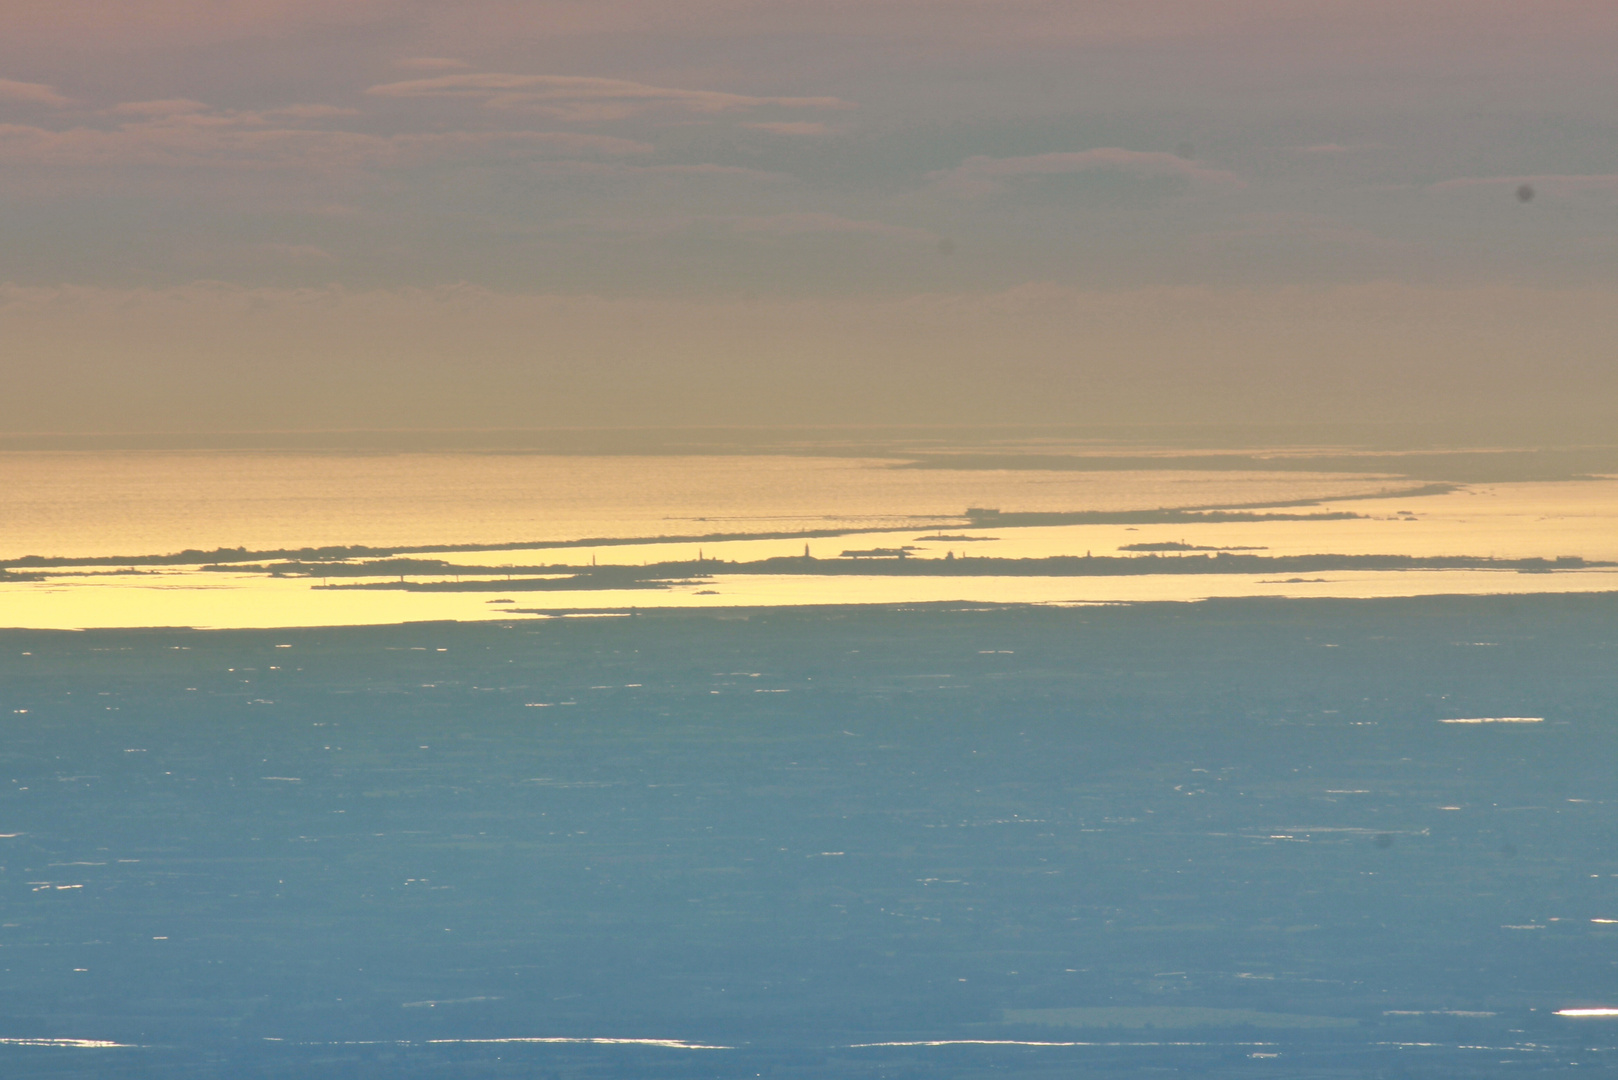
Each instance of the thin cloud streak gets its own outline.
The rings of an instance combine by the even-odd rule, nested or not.
[[[163,117],[191,113],[209,112],[211,107],[202,102],[185,98],[170,98],[157,100],[122,102],[108,110],[112,115],[123,116]]]
[[[613,136],[575,132],[457,131],[382,136],[352,131],[283,126],[282,121],[348,115],[348,110],[314,106],[252,112],[196,111],[189,102],[137,103],[129,112],[154,114],[145,119],[111,128],[78,127],[61,130],[14,124],[0,124],[0,161],[12,165],[109,168],[123,166],[243,169],[286,168],[325,170],[381,166],[403,167],[443,159],[592,155],[637,155],[651,153],[651,144]]]
[[[1073,152],[1058,152],[1007,158],[975,156],[953,168],[932,173],[928,177],[935,190],[965,198],[997,194],[1008,190],[1013,181],[1030,177],[1076,174],[1108,170],[1144,177],[1170,177],[1182,179],[1198,186],[1231,189],[1246,187],[1246,182],[1234,173],[1210,168],[1170,153],[1136,151],[1113,147]]]
[[[56,92],[53,87],[43,84],[0,78],[0,102],[10,102],[46,106],[56,108],[68,107],[74,104],[73,100]]]
[[[659,108],[670,108],[697,114],[720,114],[772,106],[795,109],[850,109],[855,105],[834,97],[801,97],[757,96],[709,90],[691,90],[652,86],[627,80],[598,77],[483,73],[450,75],[376,85],[365,92],[373,96],[399,98],[441,98],[470,100],[485,108],[532,112],[572,121],[622,120]]]

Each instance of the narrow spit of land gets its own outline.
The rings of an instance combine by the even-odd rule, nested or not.
[[[1080,525],[1169,525],[1291,521],[1338,521],[1366,517],[1349,511],[1289,512],[1285,509],[1320,505],[1324,500],[1296,500],[1287,502],[1120,511],[1004,512],[997,509],[973,508],[958,516],[941,518],[913,517],[900,527],[891,522],[875,526],[756,532],[718,532],[648,536],[585,538],[479,543],[376,546],[350,545],[251,550],[245,547],[185,550],[171,553],[103,556],[32,555],[0,560],[0,573],[67,567],[126,567],[248,563],[269,560],[333,561],[419,555],[528,550],[559,550],[583,548],[769,540],[811,540],[893,532],[897,528],[931,531],[965,528],[1011,528]],[[1330,502],[1423,496],[1450,492],[1456,485],[1430,484],[1417,487],[1338,497]]]
[[[877,549],[832,560],[801,556],[742,561],[703,559],[630,566],[537,565],[500,567],[456,564],[426,559],[392,559],[333,564],[293,562],[205,567],[222,571],[320,579],[314,588],[435,592],[603,590],[607,589],[662,589],[736,575],[960,577],[1105,577],[1183,574],[1291,574],[1342,571],[1437,570],[1495,570],[1536,573],[1609,567],[1617,564],[1574,557],[1506,559],[1468,556],[1334,555],[1267,556],[1228,551],[1120,556],[1059,556],[1040,558],[949,557],[912,558],[901,549]],[[369,580],[331,582],[332,578],[364,578]],[[427,575],[433,580],[406,580]]]

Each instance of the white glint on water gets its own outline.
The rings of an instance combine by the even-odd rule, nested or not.
[[[0,1045],[15,1046],[69,1048],[137,1048],[140,1044],[126,1044],[113,1041],[88,1039],[58,1038],[0,1037]]]
[[[1482,717],[1480,718],[1458,718],[1440,719],[1438,723],[1451,724],[1465,724],[1469,725],[1484,724],[1517,724],[1544,723],[1544,717]]]
[[[427,1045],[455,1044],[482,1045],[505,1044],[569,1044],[646,1046],[670,1049],[689,1050],[728,1050],[736,1048],[730,1046],[703,1044],[667,1039],[590,1037],[505,1037],[496,1038],[433,1039],[425,1041]]]
[[[1610,1007],[1589,1007],[1585,1008],[1572,1008],[1557,1010],[1553,1015],[1577,1018],[1618,1018],[1618,1008]]]
[[[909,1048],[963,1046],[1051,1047],[1055,1048],[1074,1047],[1118,1048],[1135,1047],[1201,1047],[1219,1045],[1246,1047],[1272,1046],[1276,1044],[1247,1042],[1226,1044],[1201,1041],[1055,1041],[957,1039],[951,1040],[893,1041],[849,1045],[848,1049],[882,1048],[886,1047]]]

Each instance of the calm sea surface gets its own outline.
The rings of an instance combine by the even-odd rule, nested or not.
[[[0,453],[0,559],[29,555],[137,555],[241,545],[253,549],[331,545],[404,545],[749,532],[907,524],[958,517],[969,505],[1028,511],[1113,510],[1276,501],[1373,491],[1401,485],[1394,481],[1315,474],[1149,472],[1105,473],[915,470],[882,460],[780,456],[603,457],[473,454],[236,453],[37,453]]]
[[[567,1080],[926,1077],[1480,1078],[1609,1074],[1618,1049],[1618,1019],[1567,1011],[1617,1007],[1618,863],[1611,763],[1618,751],[1617,597],[1148,605],[1070,610],[669,612],[626,618],[259,631],[0,631],[0,710],[7,722],[0,790],[0,1074],[11,1080],[352,1080],[539,1077]]]

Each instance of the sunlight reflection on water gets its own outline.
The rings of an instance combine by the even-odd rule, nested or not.
[[[743,561],[811,553],[828,560],[846,550],[909,546],[915,559],[1117,554],[1127,545],[1177,543],[1279,556],[1328,553],[1618,560],[1618,479],[1491,484],[1414,497],[1329,501],[1333,495],[1408,487],[1402,481],[1305,474],[962,472],[891,469],[877,460],[774,457],[610,458],[457,455],[177,454],[0,454],[0,508],[11,512],[1,542],[10,551],[146,554],[217,546],[454,543],[851,527],[893,531],[807,539],[706,540],[456,553],[434,557],[480,566],[637,565],[697,558]],[[716,575],[667,588],[449,593],[311,590],[311,580],[162,566],[138,575],[95,574],[0,583],[0,627],[73,628],[132,626],[277,627],[518,618],[567,610],[941,602],[1070,604],[1192,600],[1236,596],[1365,598],[1424,595],[1618,591],[1618,566],[1535,573],[1483,569],[1176,574],[1107,577]],[[1323,500],[1285,513],[1351,512],[1351,519],[984,527],[958,517],[969,504],[1021,511],[1074,511],[1294,500],[1312,495]]]
[[[736,576],[722,579],[710,596],[691,585],[667,590],[618,590],[516,593],[511,604],[490,604],[484,594],[313,590],[306,581],[242,575],[173,575],[177,578],[208,577],[205,587],[97,584],[56,587],[25,583],[0,585],[0,625],[52,629],[134,626],[186,626],[216,628],[367,625],[439,620],[503,620],[582,609],[712,608],[838,604],[977,603],[1083,604],[1197,600],[1222,597],[1333,597],[1364,598],[1432,595],[1618,591],[1618,570],[1529,575],[1493,570],[1355,571],[1333,573],[1325,583],[1287,584],[1252,575],[1223,574],[1116,577],[904,577]]]
[[[1289,500],[1410,486],[1405,482],[1316,474],[1148,472],[1117,473],[907,470],[885,460],[778,456],[608,457],[454,454],[154,453],[0,452],[0,559],[29,555],[131,555],[243,545],[251,549],[329,545],[400,545],[797,530],[838,526],[898,528],[958,516],[967,506],[994,506],[1027,511],[1109,510]]]

